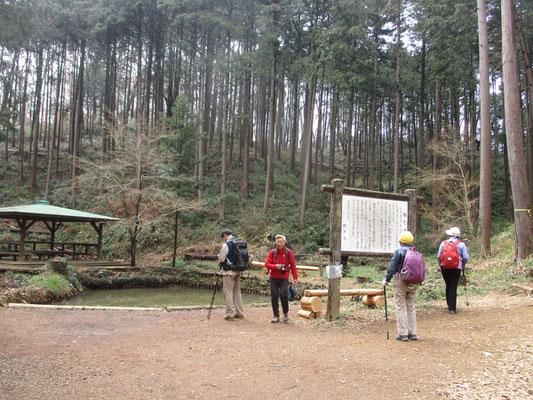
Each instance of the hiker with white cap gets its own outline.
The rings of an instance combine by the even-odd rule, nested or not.
[[[296,285],[298,277],[294,256],[293,252],[286,247],[286,236],[279,234],[275,236],[276,248],[270,251],[265,262],[265,266],[270,272],[270,278],[269,278],[271,293],[271,300],[274,317],[270,322],[277,323],[280,321],[279,314],[279,305],[278,298],[281,299],[283,315],[283,321],[288,323],[289,302],[288,298],[289,276],[289,271],[292,275],[294,284]]]
[[[466,263],[469,259],[467,248],[464,242],[459,239],[461,233],[459,227],[453,227],[445,231],[448,238],[441,243],[439,249],[437,258],[446,287],[446,300],[449,313],[454,315],[457,311],[456,307],[457,293],[457,288],[461,273],[464,269]]]

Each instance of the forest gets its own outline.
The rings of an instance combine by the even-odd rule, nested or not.
[[[135,257],[137,252],[164,252],[170,250],[174,227],[180,225],[179,244],[218,242],[218,230],[228,226],[259,247],[274,233],[286,232],[290,241],[307,252],[326,246],[329,238],[329,199],[319,187],[341,177],[345,186],[400,193],[412,187],[425,199],[420,230],[434,246],[448,226],[459,225],[484,258],[491,253],[490,234],[514,222],[516,257],[524,260],[533,253],[533,67],[533,2],[508,0],[271,0],[1,0],[0,5],[0,152],[0,207],[47,200],[53,204],[122,218],[121,225],[112,229],[105,247],[109,256]]]

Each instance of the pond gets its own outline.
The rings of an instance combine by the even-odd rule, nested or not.
[[[195,289],[183,287],[170,287],[168,288],[141,288],[98,290],[87,291],[77,296],[55,304],[65,305],[86,306],[129,307],[156,307],[210,305],[214,290]],[[243,300],[243,304],[266,303],[271,300],[268,296],[257,294],[242,293]],[[225,305],[224,296],[221,290],[217,290],[214,305]]]

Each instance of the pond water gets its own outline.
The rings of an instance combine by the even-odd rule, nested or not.
[[[196,289],[181,287],[173,287],[171,288],[142,288],[99,290],[87,291],[77,296],[55,304],[87,306],[146,307],[191,306],[198,305],[210,305],[214,290]],[[243,293],[242,294],[244,304],[262,303],[266,303],[270,301],[269,297],[264,295]],[[224,296],[222,290],[217,290],[214,305],[225,305]]]

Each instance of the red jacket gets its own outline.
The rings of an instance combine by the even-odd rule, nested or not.
[[[285,248],[280,251],[279,252],[277,248],[270,251],[265,262],[265,266],[270,270],[270,277],[277,278],[282,278],[289,279],[289,267],[284,275],[282,272],[276,268],[276,264],[283,264],[290,267],[294,281],[298,279],[296,266],[293,253],[290,249]],[[290,254],[287,261],[287,251]]]

